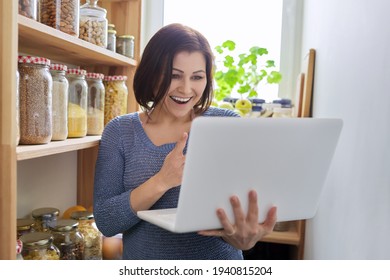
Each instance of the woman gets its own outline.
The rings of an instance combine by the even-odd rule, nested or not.
[[[256,192],[250,192],[248,213],[241,208],[238,198],[234,196],[230,199],[236,221],[229,221],[223,209],[217,209],[217,214],[224,229],[181,234],[174,234],[137,218],[136,212],[140,210],[177,207],[178,198],[184,165],[187,140],[192,120],[199,116],[215,116],[238,117],[235,113],[229,110],[210,107],[212,96],[212,85],[213,55],[208,42],[202,34],[188,27],[178,24],[171,24],[160,29],[151,39],[145,49],[134,78],[134,90],[136,99],[144,111],[129,114],[115,118],[106,127],[102,136],[96,166],[94,200],[94,211],[96,222],[101,232],[106,236],[112,236],[123,232],[123,259],[243,259],[242,251],[251,248],[266,234],[272,231],[276,218],[276,209],[272,207],[264,224],[259,225],[257,221],[258,213]]]

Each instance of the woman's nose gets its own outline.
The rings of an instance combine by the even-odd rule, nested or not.
[[[191,84],[190,80],[184,79],[183,80],[180,87],[180,91],[185,94],[191,93]]]

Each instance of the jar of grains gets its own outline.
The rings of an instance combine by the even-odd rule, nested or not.
[[[18,7],[18,12],[19,14],[32,19],[37,20],[38,0],[19,0]]]
[[[58,248],[53,244],[53,234],[46,232],[35,232],[29,233],[24,235],[20,238],[23,244],[22,255],[24,260],[60,260],[60,252]]]
[[[94,44],[102,47],[107,48],[107,28],[108,22],[106,18],[107,13],[106,9],[102,8],[97,5],[98,0],[86,0],[86,3],[80,7],[80,23],[79,38]]]
[[[80,0],[40,0],[40,22],[51,27],[71,35],[78,37],[79,35],[79,16]]]
[[[34,232],[34,228],[35,222],[33,219],[17,219],[17,238],[19,238],[23,235],[29,233]]]
[[[76,211],[71,214],[71,218],[79,222],[79,231],[83,234],[84,240],[84,260],[102,260],[102,249],[103,235],[98,229],[95,222],[94,217],[92,212],[88,211]]]
[[[127,76],[116,75],[118,76],[105,76],[104,80],[105,90],[105,95],[104,118],[104,124],[106,125],[109,121],[117,116],[122,115],[127,113],[127,105],[128,89],[126,85]]]
[[[87,96],[88,86],[86,80],[85,81],[86,70],[78,69],[67,69],[67,78],[69,83],[68,100],[68,138],[77,137],[82,137],[86,136],[87,132]]]
[[[134,36],[128,35],[122,35],[117,37],[116,46],[116,52],[125,56],[132,58],[134,58]]]
[[[105,75],[98,73],[88,73],[86,78],[88,86],[88,94],[87,101],[88,99],[87,114],[87,135],[101,135],[103,131],[104,127],[104,108],[105,88],[102,81]]]
[[[35,221],[34,230],[37,231],[42,232],[46,232],[50,230],[49,226],[50,227],[54,226],[57,222],[58,217],[60,212],[59,209],[51,207],[43,207],[45,208],[40,208],[32,210],[32,216]]]
[[[54,238],[53,243],[60,251],[60,260],[82,260],[84,253],[84,239],[78,228],[78,222],[74,220],[70,219],[63,219],[58,221],[56,225],[50,228]]]
[[[16,145],[18,145],[20,140],[20,119],[19,100],[19,91],[20,75],[18,70],[16,70],[16,97],[15,95],[16,101],[15,100],[16,106]]]
[[[53,131],[51,140],[65,140],[68,135],[67,119],[68,99],[68,90],[69,86],[68,81],[65,76],[67,69],[67,65],[57,64],[51,64],[50,68],[50,72],[52,76],[53,81],[52,98],[52,127]]]
[[[20,75],[19,92],[20,104],[20,144],[45,144],[50,142],[52,135],[52,78],[49,71],[50,60],[42,57],[20,56],[18,58],[18,68]]]

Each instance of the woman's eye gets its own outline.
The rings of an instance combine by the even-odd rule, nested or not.
[[[172,74],[172,79],[180,79],[180,75],[178,74]]]
[[[200,80],[204,78],[203,76],[195,75],[197,76],[193,76],[193,80]]]

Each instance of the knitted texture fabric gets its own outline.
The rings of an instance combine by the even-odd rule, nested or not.
[[[108,123],[101,138],[95,172],[94,193],[94,216],[98,227],[105,237],[112,236],[123,232],[123,259],[182,259],[198,260],[205,259],[243,259],[242,251],[236,249],[219,237],[207,237],[192,233],[177,234],[167,231],[140,219],[132,209],[129,198],[131,191],[146,181],[160,170],[167,155],[174,147],[176,143],[170,143],[159,146],[155,146],[148,137],[144,130],[138,113],[133,113],[117,117]],[[177,207],[180,186],[168,190],[150,209],[172,208]],[[239,116],[231,110],[210,107],[203,115],[203,117],[221,116],[232,117]]]

